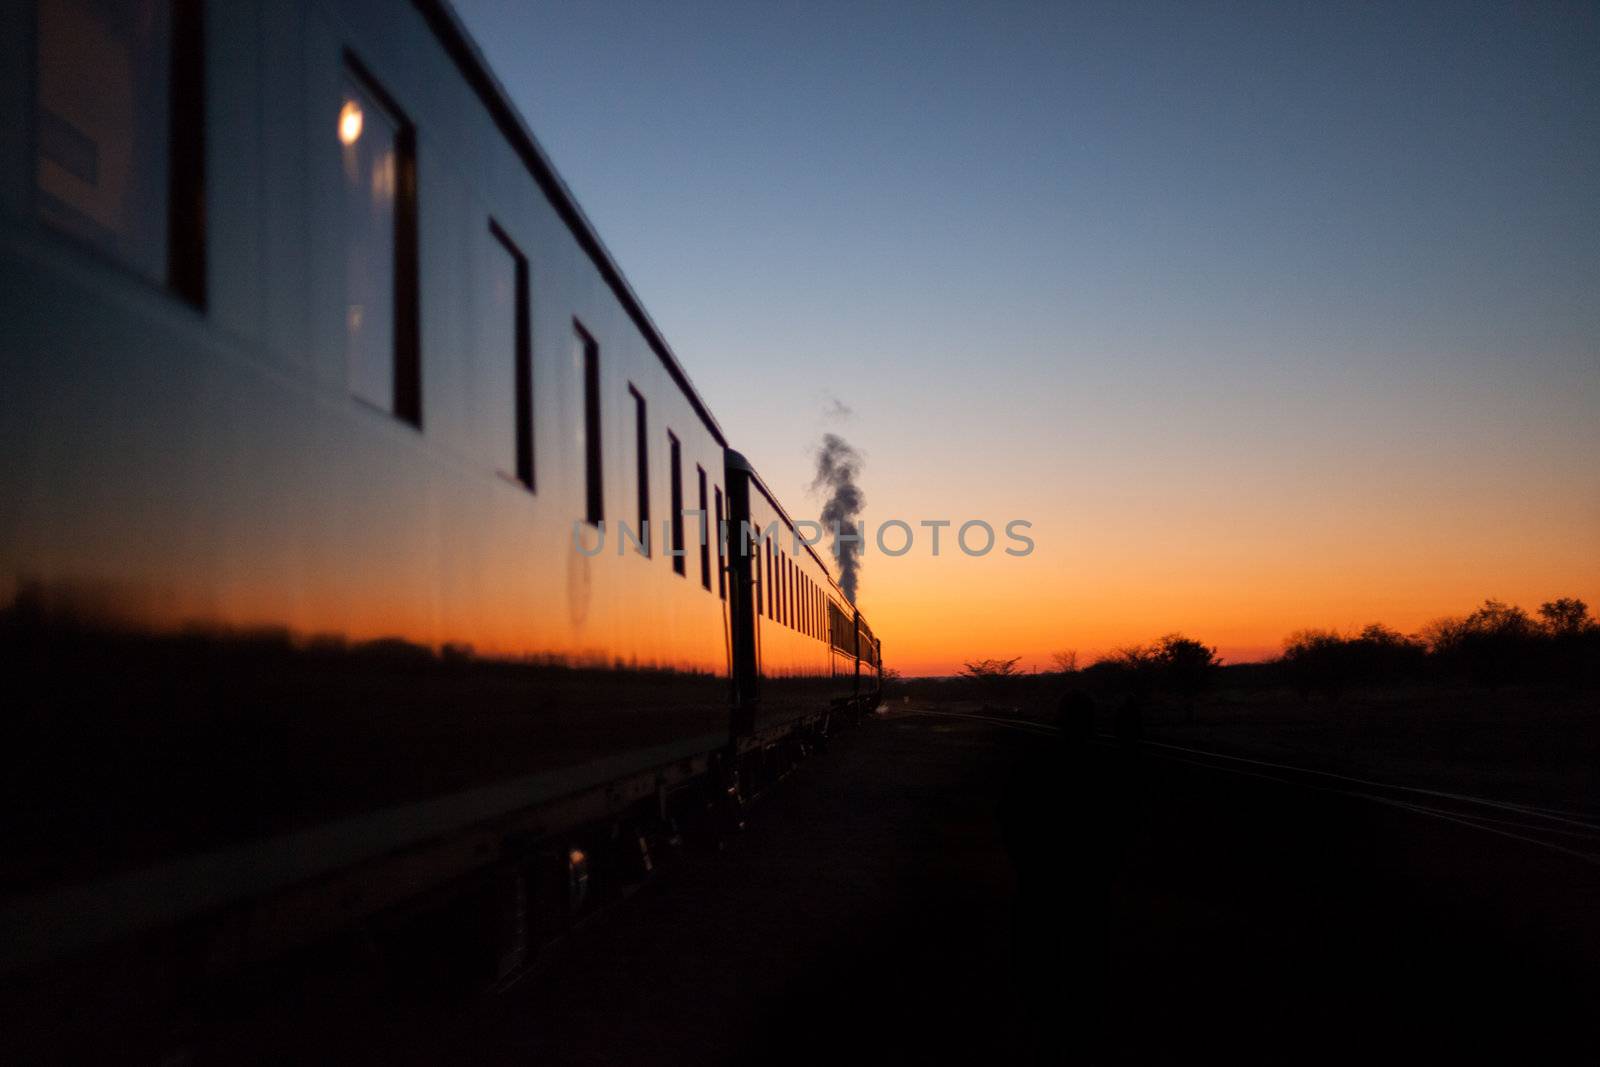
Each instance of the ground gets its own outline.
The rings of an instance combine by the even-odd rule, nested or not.
[[[652,882],[561,941],[508,990],[446,998],[395,995],[344,1014],[275,1019],[272,1038],[253,1047],[263,1058],[338,1061],[582,1064],[873,1062],[1249,1062],[1381,1060],[1592,1061],[1598,1051],[1586,1017],[1597,993],[1596,866],[1568,855],[1336,794],[1235,775],[1097,744],[1065,750],[1051,737],[902,704],[838,738],[772,790],[725,849],[675,856]]]

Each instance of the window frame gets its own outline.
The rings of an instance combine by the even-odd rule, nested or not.
[[[20,50],[26,54],[24,105],[23,149],[29,174],[24,180],[26,191],[19,204],[37,227],[126,275],[157,288],[204,313],[208,303],[206,206],[204,4],[201,0],[170,0],[165,112],[167,117],[163,230],[166,256],[159,277],[115,252],[73,233],[45,216],[39,169],[42,156],[39,3],[32,3],[23,8],[27,29]]]
[[[598,527],[604,522],[604,497],[601,376],[599,344],[578,318],[573,318],[574,337],[581,350],[582,374],[582,411],[584,442],[585,522]]]
[[[765,617],[767,613],[763,609],[763,601],[765,593],[764,573],[762,567],[762,553],[759,547],[756,551],[747,553],[748,557],[751,561],[752,579],[752,598],[756,616]]]
[[[710,546],[708,484],[707,473],[703,465],[696,463],[699,516],[699,551],[700,573],[702,587],[709,592],[711,588],[710,559]]]
[[[634,401],[635,442],[636,508],[641,543],[636,550],[648,559],[652,554],[650,531],[650,505],[648,419],[647,400],[634,383],[629,382],[627,388]]]
[[[682,445],[675,433],[668,428],[669,451],[671,520],[670,551],[674,573],[687,578],[683,506]]]
[[[490,216],[488,223],[490,234],[512,258],[515,268],[515,305],[514,374],[513,387],[515,391],[515,470],[512,477],[530,492],[536,492],[536,485],[533,420],[534,416],[531,335],[530,265],[527,257],[494,218]]]
[[[718,595],[720,600],[727,601],[727,573],[723,532],[724,510],[724,496],[721,486],[714,486],[715,522],[712,533],[716,546],[716,556]]]

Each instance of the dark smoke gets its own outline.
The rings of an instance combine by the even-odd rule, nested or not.
[[[821,521],[826,531],[835,533],[832,552],[839,569],[839,585],[852,605],[856,598],[862,541],[840,541],[837,531],[847,532],[856,529],[856,519],[864,506],[864,495],[856,483],[862,464],[861,455],[837,434],[826,433],[816,455],[816,475],[811,487],[813,491],[825,489],[829,494],[821,513]]]

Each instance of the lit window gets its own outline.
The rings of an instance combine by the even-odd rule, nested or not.
[[[411,132],[395,111],[378,100],[377,91],[353,75],[346,76],[335,128],[341,147],[344,194],[345,293],[345,344],[348,387],[354,396],[420,426],[420,369],[417,349],[415,210]]]

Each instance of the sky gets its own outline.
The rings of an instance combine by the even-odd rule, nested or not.
[[[839,432],[863,453],[867,528],[901,518],[918,534],[905,556],[866,551],[859,602],[884,642],[886,664],[908,674],[948,673],[977,656],[1048,668],[1052,651],[1076,649],[1082,659],[1181,630],[1238,662],[1274,654],[1292,630],[1383,622],[1407,631],[1494,597],[1524,605],[1575,594],[1600,607],[1600,62],[1600,8],[1590,4],[638,4],[457,0],[461,17],[727,432],[798,516],[821,511],[809,482],[821,434]],[[935,558],[923,520],[1030,522],[1031,554],[965,557],[945,537]]]

